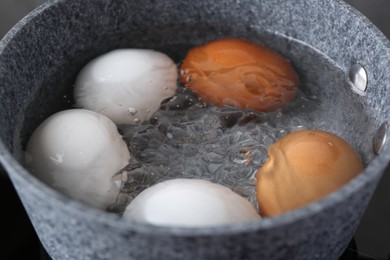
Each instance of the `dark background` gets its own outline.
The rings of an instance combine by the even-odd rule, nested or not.
[[[12,186],[0,165],[0,203],[1,207],[0,232],[0,260],[15,259],[40,259],[40,246],[39,241],[17,196]],[[390,251],[390,168],[388,168],[383,177],[375,193],[356,233],[355,238],[359,255],[361,259],[388,259]],[[345,0],[349,3],[362,12],[367,17],[390,39],[390,0]],[[44,0],[0,0],[0,38],[19,20],[38,5],[44,2]]]

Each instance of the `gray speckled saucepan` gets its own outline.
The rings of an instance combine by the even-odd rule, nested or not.
[[[384,170],[390,160],[390,142],[385,143],[378,156],[372,150],[373,139],[380,126],[390,122],[390,45],[382,34],[363,16],[341,1],[329,0],[228,0],[222,1],[136,0],[51,0],[34,11],[16,25],[4,38],[0,44],[0,160],[10,177],[45,248],[53,259],[293,259],[337,259],[349,242]],[[194,229],[157,227],[123,220],[118,216],[101,211],[72,200],[42,183],[28,172],[21,164],[23,147],[35,127],[49,115],[69,106],[63,95],[71,96],[73,84],[77,73],[84,64],[98,55],[119,47],[153,48],[165,52],[179,63],[190,47],[213,39],[230,36],[246,38],[273,48],[289,58],[300,76],[302,92],[319,99],[317,108],[304,112],[318,123],[321,119],[323,129],[333,131],[351,143],[362,157],[366,165],[365,169],[360,175],[338,191],[311,205],[274,218],[265,218],[260,221],[227,226]],[[356,63],[364,67],[368,80],[367,89],[361,93],[352,90],[348,71]]]

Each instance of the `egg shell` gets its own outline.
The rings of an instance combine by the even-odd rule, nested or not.
[[[127,219],[144,222],[155,225],[164,226],[197,227],[230,224],[261,219],[250,202],[226,187],[205,180],[185,179],[174,179],[157,184],[141,192],[127,207],[123,217]]]
[[[100,113],[108,117],[117,124],[138,124],[151,118],[154,112],[158,110],[162,101],[173,96],[176,92],[177,86],[178,73],[176,65],[168,56],[158,51],[143,49],[117,49],[100,56],[89,62],[80,72],[76,80],[74,91],[75,102],[77,106]]]
[[[298,77],[294,69],[288,60],[277,53],[265,47],[245,40],[234,38],[216,40],[202,46],[195,47],[190,50],[184,60],[181,66],[181,78],[182,82],[196,93],[203,99],[212,103],[217,106],[232,106],[244,109],[251,109],[264,112],[276,110],[295,98],[298,86]]]
[[[350,145],[338,136],[324,131],[314,130],[302,130],[290,134],[284,137],[274,144],[270,146],[268,152],[269,156],[266,162],[258,171],[256,175],[257,179],[257,183],[256,187],[258,200],[260,208],[260,213],[264,216],[275,216],[304,206],[310,203],[320,199],[344,185],[356,176],[362,171],[363,166],[358,155]]]
[[[47,184],[73,198],[98,208],[104,209],[115,202],[118,195],[119,189],[112,179],[113,175],[128,164],[130,158],[130,154],[126,144],[118,132],[115,124],[107,117],[91,111],[80,109],[72,109],[59,112],[49,117],[34,131],[27,144],[25,156],[25,165],[34,175]]]

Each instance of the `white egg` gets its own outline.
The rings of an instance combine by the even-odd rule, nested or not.
[[[173,96],[176,92],[177,86],[178,73],[176,65],[167,55],[153,50],[139,49],[118,49],[98,57],[87,64],[81,71],[78,76],[75,84],[74,95],[76,103],[80,107],[91,110],[105,115],[118,124],[137,124],[150,118],[154,112],[158,110],[162,101]]]
[[[153,225],[166,226],[194,227],[211,226],[238,223],[246,221],[258,220],[260,217],[250,202],[226,187],[205,180],[185,179],[175,179],[160,183],[149,188],[140,193],[127,207],[123,216],[127,219],[145,222]]]
[[[82,109],[72,109],[59,112],[46,119],[34,132],[30,138],[26,148],[25,161],[27,168],[42,181],[75,199],[96,207],[103,209],[114,203],[118,195],[119,189],[112,179],[113,175],[128,164],[130,156],[127,146],[118,132],[115,124],[107,117],[94,112]]]

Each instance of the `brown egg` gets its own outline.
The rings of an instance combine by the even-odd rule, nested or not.
[[[257,183],[256,187],[258,200],[260,208],[260,213],[264,216],[273,216],[281,214],[306,205],[319,199],[336,190],[348,182],[362,171],[363,166],[357,154],[348,143],[339,137],[327,132],[315,130],[305,130],[292,133],[284,137],[268,148],[268,153],[269,157],[265,163],[258,171],[256,175],[257,179]]]
[[[184,84],[191,89],[206,101],[210,102],[217,106],[229,105],[244,109],[252,109],[258,111],[270,111],[278,109],[295,97],[298,83],[298,77],[290,62],[276,52],[257,44],[244,40],[232,38],[228,39],[221,39],[213,41],[205,45],[192,48],[185,58],[181,66],[181,79]]]

